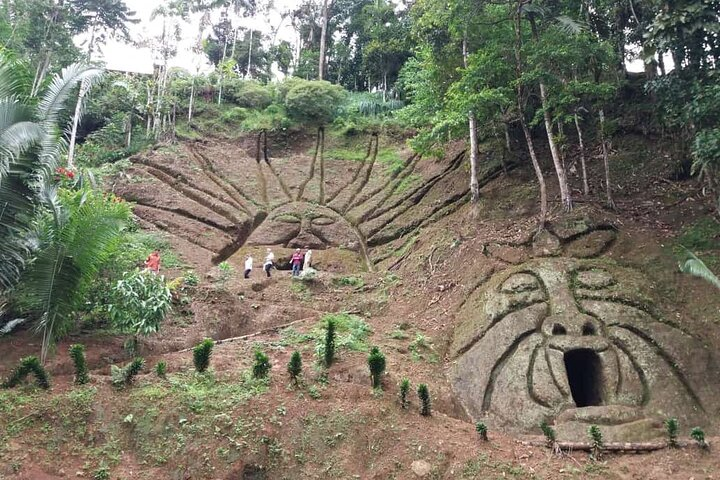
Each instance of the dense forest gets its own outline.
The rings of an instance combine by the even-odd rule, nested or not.
[[[344,223],[337,264],[374,274],[373,263],[384,267],[370,288],[359,275],[327,279],[331,294],[351,288],[348,298],[376,288],[382,304],[401,282],[396,274],[421,238],[418,229],[463,211],[462,228],[477,228],[483,187],[503,175],[530,191],[529,240],[509,247],[503,260],[477,276],[484,282],[502,267],[521,264],[544,238],[556,257],[578,239],[619,231],[610,221],[558,236],[557,222],[587,205],[617,220],[624,216],[616,201],[620,180],[612,177],[614,157],[632,135],[640,150],[655,142],[670,168],[655,184],[693,183],[693,201],[705,208],[694,238],[674,246],[669,263],[720,288],[718,261],[699,252],[715,252],[720,229],[720,0],[300,0],[282,9],[269,0],[157,0],[150,19],[139,18],[125,0],[2,0],[0,12],[0,338],[18,334],[18,343],[36,353],[21,358],[1,388],[13,388],[32,373],[41,389],[51,385],[43,366],[51,364],[63,339],[86,334],[122,337],[125,367],[95,357],[95,365],[112,364],[112,388],[123,389],[143,367],[142,346],[174,312],[185,319],[193,302],[219,305],[233,287],[230,305],[254,294],[234,284],[234,265],[219,253],[201,267],[181,257],[165,233],[179,227],[166,220],[177,214],[229,237],[257,227],[268,218],[305,228]],[[326,309],[348,337],[340,347],[370,353],[368,361],[376,397],[381,397],[385,355],[365,341],[371,330],[356,314],[365,309],[333,304]],[[139,203],[122,195],[146,180],[139,171],[180,193],[164,219],[154,224],[136,215]],[[268,169],[256,197],[214,169],[233,149],[255,151],[252,166]],[[110,40],[152,52],[152,74],[107,69],[101,55]],[[327,387],[336,324],[323,318],[323,327],[304,334],[302,341],[317,341],[316,356],[326,358],[320,384]],[[406,349],[414,362],[439,363],[445,354],[418,330]],[[420,261],[428,277],[435,275],[440,252],[448,256],[469,237],[458,236],[425,246],[429,254]],[[269,358],[258,348],[253,354],[259,374],[242,380],[253,395],[268,388]],[[89,382],[83,344],[70,347],[78,384]],[[308,159],[310,175],[303,181],[275,170],[276,155],[285,167]],[[285,195],[288,204],[302,204],[312,215],[283,212],[268,199],[268,191]],[[206,339],[195,347],[195,367],[200,374],[208,368],[213,342]],[[169,279],[141,266],[151,253],[162,253],[163,265],[177,278]],[[193,72],[173,66],[190,39],[197,66]],[[531,296],[538,275],[501,291]],[[320,179],[317,203],[303,196],[318,163]],[[439,296],[462,282],[441,277],[429,292]],[[296,388],[303,363],[297,350],[288,369]],[[684,206],[689,193],[674,185],[671,207]],[[212,211],[207,218],[180,205],[189,199]],[[309,288],[298,282],[287,288],[308,304]],[[475,256],[503,257],[489,240]],[[393,327],[386,337],[396,340],[410,338],[404,327]],[[599,275],[587,290],[599,290],[615,282]],[[422,382],[421,406],[430,416],[430,395]],[[349,244],[361,252],[361,262],[349,262]],[[154,27],[141,38],[136,26],[151,21]],[[198,165],[181,170],[177,165],[191,156]],[[455,192],[448,179],[459,174],[462,188]],[[508,211],[523,204],[523,196],[508,200]],[[228,245],[238,252],[251,233]],[[158,378],[166,379],[164,360],[155,366]],[[426,200],[415,219],[402,217]],[[245,308],[251,317],[260,308],[260,300]],[[487,440],[487,425],[478,422],[476,431]],[[201,301],[196,286],[211,285]],[[403,378],[402,409],[410,380]],[[388,220],[380,218],[395,208],[402,211]],[[38,335],[37,349],[23,334]],[[373,224],[367,236],[361,228],[364,221]],[[210,156],[216,142],[226,149]],[[154,163],[156,154],[173,160]],[[326,169],[323,157],[338,162]],[[672,228],[658,220],[657,230]],[[643,191],[629,202],[643,201]],[[266,182],[278,181],[273,192]]]

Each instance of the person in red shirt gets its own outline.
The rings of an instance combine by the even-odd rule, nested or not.
[[[144,264],[146,268],[153,272],[158,273],[160,268],[160,255],[159,251],[155,250],[149,255]]]
[[[297,248],[293,254],[291,258],[292,272],[292,276],[299,276],[303,261],[304,256],[303,255],[300,248]]]

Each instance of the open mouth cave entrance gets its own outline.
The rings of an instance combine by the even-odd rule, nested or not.
[[[603,404],[603,383],[602,364],[600,358],[597,353],[589,349],[577,349],[569,351],[564,354],[564,360],[570,388],[573,399],[577,407],[597,406]]]

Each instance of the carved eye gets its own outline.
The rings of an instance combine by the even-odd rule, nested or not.
[[[509,277],[501,286],[501,291],[505,293],[515,293],[533,291],[539,289],[539,283],[535,276],[525,273],[516,273]]]
[[[317,217],[312,219],[312,225],[325,226],[335,223],[335,220],[329,217],[325,216],[319,216]]]
[[[577,273],[576,278],[578,286],[590,289],[600,289],[608,287],[614,284],[615,281],[611,274],[605,270],[601,269],[593,269],[591,270],[585,270]]]
[[[281,214],[273,218],[273,220],[284,223],[300,223],[301,221],[299,218],[291,214]]]

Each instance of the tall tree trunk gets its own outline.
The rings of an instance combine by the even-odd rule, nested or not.
[[[246,75],[248,79],[252,78],[251,72],[252,58],[253,36],[253,30],[251,27],[250,30],[249,45],[248,60],[247,71],[247,75]]]
[[[69,169],[74,169],[74,156],[76,141],[77,131],[82,109],[83,99],[91,87],[89,80],[83,80],[81,83],[74,113],[70,139],[68,149],[68,157],[67,164]]]
[[[192,117],[194,104],[195,90],[195,77],[193,76],[191,85],[191,89],[189,101],[188,112],[188,124],[190,124]]]
[[[228,33],[226,32],[224,40],[223,51],[220,63],[220,71],[218,93],[218,105],[222,103],[222,94],[224,79],[224,64],[226,59],[228,40]],[[226,6],[225,9],[224,18],[227,20],[229,6]]]
[[[325,65],[327,33],[328,20],[329,0],[324,0],[323,4],[322,17],[320,48],[319,66],[318,75],[318,80],[323,80],[325,72]]]
[[[524,113],[524,104],[523,100],[524,94],[522,83],[518,80],[522,77],[522,66],[521,51],[522,45],[521,22],[521,10],[523,3],[519,2],[518,7],[515,13],[515,39],[514,52],[516,64],[517,90],[517,102],[519,118],[535,173],[538,180],[540,193],[540,217],[538,227],[538,232],[544,230],[547,222],[547,201],[546,186],[543,174],[535,151],[531,133],[525,120]]]
[[[608,147],[605,132],[605,118],[603,109],[599,110],[600,135],[603,158],[605,174],[606,196],[607,206],[610,208],[615,209],[615,204],[612,197],[610,178],[609,159]]]
[[[86,95],[90,87],[89,82],[82,81],[80,86],[74,114],[71,131],[71,135],[68,148],[68,157],[67,164],[69,169],[74,169],[74,156],[77,133],[84,95]],[[92,25],[91,35],[88,46],[87,60],[90,64],[93,51],[97,25],[97,20],[98,16],[96,15]]]
[[[576,111],[574,115],[574,122],[577,130],[581,164],[583,185],[583,191],[586,196],[589,194],[589,188],[586,167],[586,163],[585,150],[582,131],[579,121],[579,117]]]
[[[554,167],[558,178],[562,204],[565,211],[572,211],[572,200],[569,187],[568,186],[567,175],[553,135],[552,121],[549,109],[547,94],[547,90],[544,82],[540,80],[539,84],[540,94],[543,111],[543,117]],[[532,35],[535,43],[539,43],[539,37],[536,24],[534,18],[530,15],[530,22]]]
[[[479,200],[479,188],[477,176],[478,151],[477,138],[477,121],[474,111],[470,110],[468,113],[468,123],[470,143],[470,181],[471,203],[475,206]],[[467,35],[465,31],[462,44],[463,66],[467,69],[468,52],[467,41]]]

